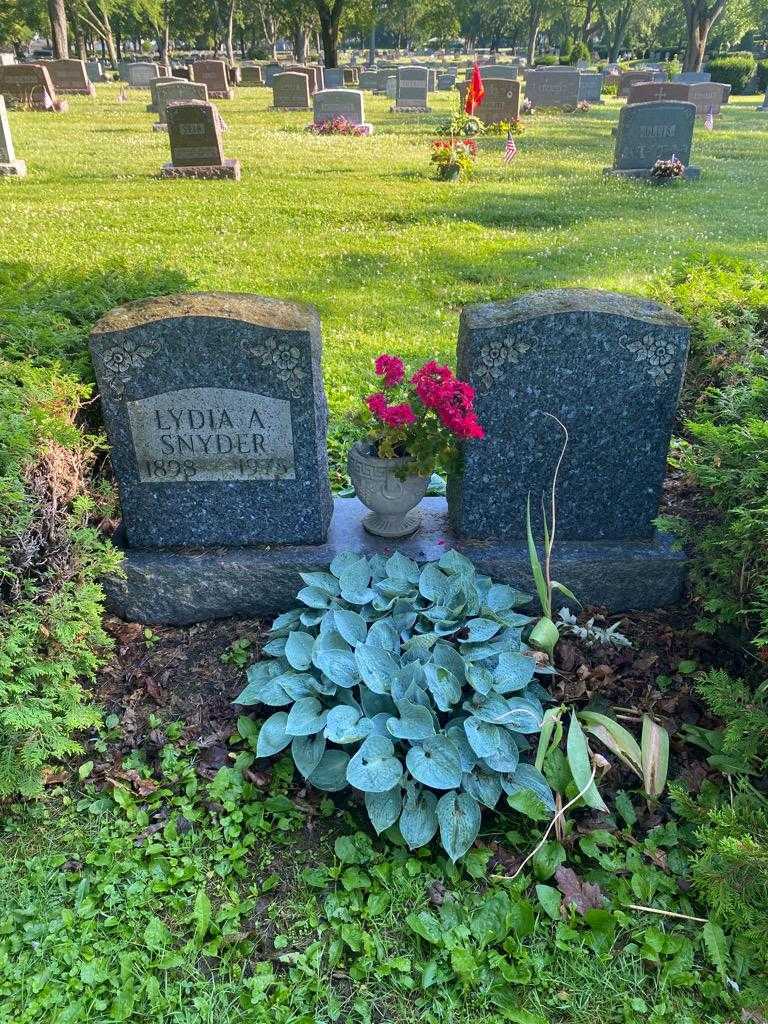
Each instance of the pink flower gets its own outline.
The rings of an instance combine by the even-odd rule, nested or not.
[[[375,360],[375,373],[384,378],[383,382],[385,387],[390,388],[395,386],[403,381],[405,373],[405,367],[403,361],[398,357],[382,354]]]
[[[412,424],[416,421],[416,417],[411,407],[408,403],[401,403],[401,404],[389,406],[385,409],[381,418],[386,425],[395,428]]]
[[[422,403],[429,408],[437,409],[442,403],[446,385],[455,379],[450,368],[446,366],[441,366],[434,360],[427,363],[412,376],[412,383],[417,394]]]
[[[365,399],[366,404],[373,415],[380,419],[382,419],[387,406],[387,401],[385,395],[381,393],[376,393],[369,396]]]

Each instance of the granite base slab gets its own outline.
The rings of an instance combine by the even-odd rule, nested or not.
[[[612,177],[649,180],[653,177],[650,169],[623,169],[605,168],[603,172],[605,176]],[[685,180],[699,180],[701,173],[700,168],[690,166],[685,168],[684,172],[682,176]],[[677,179],[667,179],[673,181]]]
[[[0,162],[0,177],[10,176],[17,177],[25,177],[27,173],[27,169],[26,162],[22,160],[16,160],[6,163]]]
[[[185,625],[207,620],[232,617],[272,617],[296,604],[296,594],[302,585],[299,572],[325,570],[338,552],[351,550],[370,555],[398,550],[419,561],[438,560],[447,549],[456,548],[471,559],[480,572],[532,594],[533,589],[526,545],[520,542],[464,541],[454,535],[448,523],[447,503],[444,498],[427,498],[421,503],[422,527],[413,537],[388,542],[365,533],[362,523],[366,510],[357,499],[337,499],[326,544],[314,546],[273,545],[242,548],[141,550],[124,548],[124,577],[105,580],[108,610],[124,619],[151,625]],[[676,603],[682,596],[687,564],[686,555],[674,550],[670,537],[660,534],[646,541],[570,542],[556,545],[554,560],[555,576],[572,589],[584,605],[605,607],[612,612],[648,609]],[[114,540],[119,547],[123,542],[120,530]]]
[[[222,165],[177,166],[171,163],[164,164],[161,173],[161,178],[172,179],[186,178],[199,179],[223,179],[239,181],[241,176],[241,165],[239,160],[226,158]]]

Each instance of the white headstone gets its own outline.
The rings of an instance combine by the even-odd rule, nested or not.
[[[16,159],[11,135],[9,122],[4,98],[0,95],[0,176],[15,176],[22,177],[26,175],[26,163]]]

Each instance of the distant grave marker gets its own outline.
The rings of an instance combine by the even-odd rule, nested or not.
[[[188,100],[183,102],[171,103],[166,107],[166,112],[171,151],[171,162],[163,166],[161,176],[165,178],[231,179],[240,180],[240,164],[239,160],[224,158],[218,111],[212,103],[196,100]]]

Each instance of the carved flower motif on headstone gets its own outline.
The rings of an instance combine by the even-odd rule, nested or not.
[[[480,350],[480,366],[475,374],[476,381],[484,390],[488,390],[498,380],[502,377],[505,365],[516,365],[523,354],[529,350],[529,345],[519,340],[513,343],[505,340],[494,339],[487,342]]]
[[[286,382],[292,391],[297,389],[306,376],[305,371],[301,368],[302,353],[300,348],[283,339],[271,335],[266,337],[259,348],[255,348],[250,351],[261,366],[272,369],[280,380]]]
[[[670,378],[674,373],[677,356],[677,349],[672,340],[649,333],[631,343],[626,335],[621,336],[619,340],[624,347],[635,356],[637,361],[645,365],[651,377],[658,382],[662,382]]]
[[[146,360],[154,353],[154,346],[143,344],[131,339],[126,340],[103,353],[102,360],[109,374],[109,387],[115,396],[122,397],[126,383],[131,377],[134,371],[141,369],[145,364]]]

